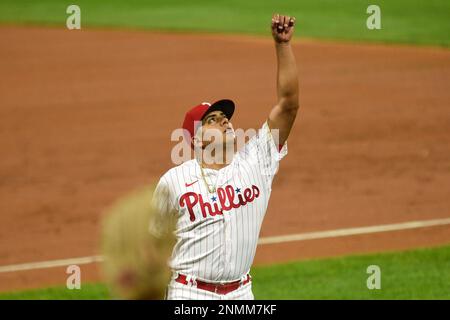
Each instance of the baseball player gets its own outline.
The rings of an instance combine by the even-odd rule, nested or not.
[[[167,282],[170,278],[170,273],[167,269],[167,260],[171,253],[175,241],[173,233],[168,233],[161,237],[153,237],[148,231],[148,224],[152,216],[158,211],[151,207],[148,200],[153,195],[153,187],[146,187],[134,191],[116,201],[105,213],[102,220],[101,233],[101,248],[104,259],[102,266],[102,274],[110,290],[111,295],[116,299],[162,299],[165,294]],[[167,221],[173,228],[175,217],[173,217],[172,222]]]
[[[175,231],[176,241],[169,264],[173,274],[166,295],[166,299],[198,299],[202,300],[227,299],[255,299],[251,290],[252,280],[249,273],[255,254],[261,225],[267,209],[273,179],[278,169],[279,162],[287,153],[287,140],[299,108],[298,89],[298,74],[294,55],[290,43],[294,30],[295,18],[277,14],[272,17],[271,27],[277,58],[277,88],[278,102],[270,112],[267,120],[252,138],[230,158],[221,155],[221,150],[235,143],[236,138],[230,121],[235,110],[235,104],[230,100],[220,100],[212,104],[203,103],[192,108],[186,114],[183,125],[195,154],[195,158],[171,169],[162,176],[155,191],[153,202],[159,213],[150,223],[150,232],[157,236],[169,231],[165,223],[174,214],[177,219]],[[206,135],[214,133],[215,139],[207,139]]]

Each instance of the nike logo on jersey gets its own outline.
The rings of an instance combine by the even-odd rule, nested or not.
[[[193,182],[188,184],[189,183],[185,183],[185,185],[186,187],[190,187],[191,186],[197,182],[199,181],[197,180]]]
[[[238,208],[254,201],[260,195],[260,191],[258,187],[254,185],[245,189],[241,192],[240,188],[234,189],[232,185],[228,185],[224,188],[218,188],[217,193],[221,208],[215,200],[213,204],[204,201],[202,195],[194,192],[188,192],[182,195],[179,200],[179,205],[182,207],[187,207],[191,221],[195,221],[194,207],[198,204],[201,210],[203,218],[207,218],[207,211],[210,216],[222,215],[224,211],[228,211],[234,208]],[[237,193],[236,197],[235,189]]]

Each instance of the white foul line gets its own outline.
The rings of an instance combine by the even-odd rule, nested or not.
[[[403,230],[427,227],[447,225],[450,224],[450,218],[446,218],[442,219],[439,219],[416,221],[392,224],[364,227],[340,229],[324,231],[278,236],[260,238],[258,242],[259,245],[271,244],[298,241],[339,237],[366,234]],[[93,256],[38,262],[28,263],[12,265],[0,266],[0,273],[50,268],[55,267],[60,267],[72,265],[80,265],[101,262],[105,259],[101,256],[97,255],[98,256]]]
[[[4,266],[0,266],[0,273],[30,270],[51,268],[54,267],[62,267],[72,265],[79,265],[88,264],[96,262],[103,262],[103,256],[89,256],[87,257],[72,258],[68,259],[54,260],[39,262],[28,263]]]
[[[302,241],[307,240],[329,238],[347,236],[365,234],[378,233],[382,232],[395,231],[426,227],[446,225],[450,224],[450,218],[446,218],[440,219],[418,221],[414,221],[402,223],[364,227],[341,229],[298,234],[260,238],[258,245],[267,244],[282,243],[296,241]]]

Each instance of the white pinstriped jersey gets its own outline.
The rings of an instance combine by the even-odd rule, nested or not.
[[[287,144],[279,151],[270,132],[267,121],[256,135],[249,140],[241,150],[237,152],[229,165],[219,170],[203,169],[208,183],[215,183],[216,193],[210,193],[202,177],[201,169],[197,160],[191,160],[171,169],[161,177],[156,189],[153,200],[158,209],[158,214],[150,225],[150,231],[157,236],[166,231],[164,224],[168,214],[177,214],[176,233],[177,240],[170,261],[170,267],[175,272],[194,276],[198,279],[210,282],[225,282],[239,280],[249,272],[255,255],[261,225],[267,209],[273,179],[278,169],[279,162],[287,153]]]

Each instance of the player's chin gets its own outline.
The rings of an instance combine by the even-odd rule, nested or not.
[[[212,148],[219,148],[219,149],[232,146],[236,143],[237,140],[235,135],[233,134],[235,133],[225,133],[220,136],[216,137],[210,141],[209,141],[205,144],[205,148],[207,147],[211,149]]]

